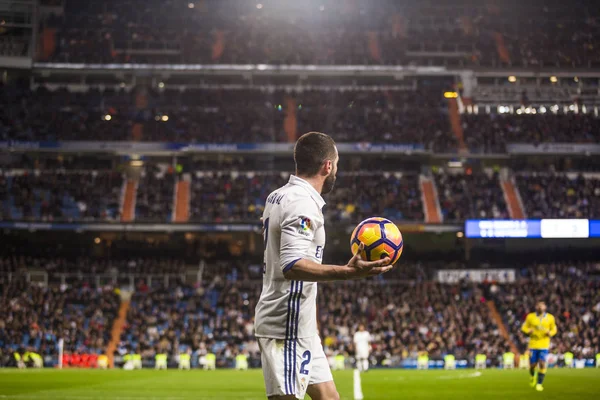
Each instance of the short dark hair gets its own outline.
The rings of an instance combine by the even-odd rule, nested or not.
[[[326,160],[330,160],[334,161],[336,152],[335,147],[335,141],[329,135],[318,132],[308,132],[300,137],[295,144],[294,153],[294,158],[296,165],[296,173],[303,176],[312,177],[318,173],[322,165]]]

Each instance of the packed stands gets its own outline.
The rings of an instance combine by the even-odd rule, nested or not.
[[[351,90],[317,89],[286,93],[261,89],[199,89],[152,91],[148,93],[148,107],[138,111],[134,106],[135,93],[107,88],[102,91],[91,88],[86,93],[71,92],[65,88],[49,90],[43,86],[32,89],[7,84],[0,92],[0,140],[130,140],[211,143],[248,143],[285,142],[290,140],[284,126],[290,99],[296,108],[294,113],[297,120],[296,135],[313,130],[328,132],[337,142],[358,142],[418,144],[433,152],[455,152],[458,147],[457,139],[451,131],[442,86],[432,89],[424,87],[413,90]],[[462,114],[461,118],[466,146],[473,152],[504,153],[509,143],[597,143],[600,120],[589,107],[585,113],[549,105],[538,107],[535,114],[514,113]],[[138,137],[133,134],[134,126],[140,126]]]
[[[332,205],[324,212],[327,220],[357,223],[371,215],[379,215],[395,220],[423,220],[423,212],[418,181],[418,175],[397,173],[339,173],[335,191],[324,197]],[[286,184],[289,177],[289,173],[232,172],[214,172],[197,172],[196,178],[192,180],[192,198],[191,219],[200,222],[245,222],[256,223],[262,215],[265,200],[269,193]]]
[[[325,212],[326,218],[332,221],[341,222],[357,223],[373,215],[384,217],[394,221],[406,220],[415,221],[422,221],[424,218],[418,174],[383,173],[340,173],[336,183],[336,187],[326,198],[330,205]]]
[[[321,335],[326,352],[330,355],[336,352],[352,352],[351,337],[359,322],[367,324],[374,338],[374,355],[379,365],[385,359],[391,359],[394,366],[404,359],[416,357],[416,352],[427,350],[432,357],[441,358],[446,352],[453,352],[458,357],[473,358],[476,352],[484,352],[495,357],[504,352],[508,346],[489,316],[481,290],[471,285],[444,285],[432,283],[413,284],[379,282],[334,283],[322,287],[329,295],[319,297]],[[260,266],[256,265],[255,272],[231,267],[226,275],[218,274],[206,279],[202,287],[181,286],[151,290],[139,290],[134,297],[120,347],[124,352],[130,348],[139,348],[148,360],[152,360],[156,351],[166,351],[172,354],[191,347],[200,356],[208,351],[216,353],[219,366],[232,366],[233,358],[240,350],[248,350],[256,363],[259,356],[256,342],[252,335],[252,313],[260,292],[258,281],[246,279],[261,275]],[[360,293],[358,299],[354,293]]]
[[[22,57],[27,55],[28,47],[28,40],[22,38],[16,37],[8,37],[0,36],[0,56],[17,57]]]
[[[598,29],[595,22],[597,11],[591,3],[582,1],[574,3],[552,2],[526,4],[515,1],[494,5],[458,1],[454,3],[380,1],[376,4],[362,2],[346,3],[342,5],[326,2],[320,5],[289,5],[266,1],[262,3],[170,1],[168,16],[161,12],[162,2],[136,0],[106,1],[91,4],[68,0],[63,16],[51,16],[44,22],[48,28],[57,28],[56,47],[48,59],[59,62],[209,63],[334,64],[403,64],[460,66],[473,65],[497,66],[570,67],[597,65]]]
[[[121,188],[123,180],[121,173],[109,171],[60,171],[54,172],[38,171],[20,171],[0,172],[0,202],[2,206],[0,213],[1,219],[55,221],[92,220],[114,220],[119,218],[119,209]]]
[[[374,337],[373,354],[380,366],[385,358],[393,365],[399,365],[404,358],[416,358],[418,351],[428,351],[430,357],[439,359],[449,352],[460,358],[472,359],[476,353],[482,352],[487,354],[490,359],[495,358],[506,350],[508,345],[489,316],[481,290],[472,285],[446,285],[435,283],[409,284],[363,283],[356,283],[332,285],[325,289],[329,294],[333,289],[334,293],[329,299],[320,298],[320,318],[323,342],[326,350],[331,351],[347,350],[352,348],[351,337],[359,323],[364,323]],[[353,293],[360,293],[358,300]]]
[[[137,197],[135,207],[136,220],[141,221],[150,221],[171,222],[174,202],[174,192],[177,176],[171,168],[160,168],[157,166],[152,166],[143,172],[138,184]]]
[[[103,170],[93,171],[59,169],[53,172],[44,170],[6,170],[0,173],[0,219],[7,221],[119,221],[123,199],[124,176],[121,172]],[[340,171],[334,191],[324,197],[328,204],[324,213],[329,222],[355,224],[372,215],[379,215],[395,221],[424,221],[424,212],[418,174],[411,172],[356,172]],[[287,183],[289,172],[243,171],[244,163],[217,171],[197,169],[191,176],[190,221],[205,223],[258,223],[268,194]],[[600,183],[596,173],[519,172],[515,175],[517,188],[528,218],[595,218],[600,214]],[[465,170],[459,173],[433,168],[443,219],[447,222],[461,222],[467,219],[510,218],[497,172]],[[175,188],[182,175],[167,164],[148,164],[141,173],[137,181],[137,196],[135,202],[135,222],[171,222],[175,200]]]
[[[498,173],[493,173],[482,171],[473,171],[469,173],[460,173],[456,174],[439,170],[435,175],[440,205],[445,221],[461,221],[469,218],[476,219],[507,219],[509,216],[500,183]]]
[[[215,172],[197,172],[196,176],[192,181],[191,220],[201,222],[243,222],[258,223],[263,211],[267,196],[276,189],[286,184],[290,174],[282,173],[232,172]]]
[[[485,353],[492,365],[499,365],[501,356],[510,346],[491,316],[486,301],[494,300],[512,339],[521,352],[525,350],[525,339],[519,332],[524,316],[533,309],[536,300],[545,299],[560,328],[551,350],[560,353],[570,350],[589,359],[599,351],[598,332],[600,328],[599,263],[573,262],[574,263],[528,264],[517,270],[516,283],[472,283],[442,284],[430,280],[436,267],[448,267],[448,263],[401,264],[391,275],[369,280],[322,284],[319,289],[329,295],[318,297],[320,333],[326,353],[331,356],[340,353],[353,354],[352,335],[359,324],[365,324],[373,337],[371,361],[378,365],[398,366],[425,350],[434,361],[451,352],[459,359],[473,360],[475,353]],[[195,367],[199,357],[211,352],[216,354],[218,367],[233,367],[234,357],[242,351],[250,355],[250,365],[257,366],[260,358],[253,332],[253,315],[256,302],[260,294],[261,264],[238,260],[207,265],[198,284],[186,284],[175,278],[163,284],[160,279],[149,286],[144,278],[136,279],[133,295],[117,352],[122,355],[132,351],[140,352],[146,366],[152,365],[156,352],[166,352],[171,357],[190,349]],[[104,351],[119,302],[118,296],[111,286],[95,288],[86,277],[115,268],[118,275],[182,272],[185,264],[175,259],[88,260],[37,259],[14,257],[0,260],[5,270],[15,271],[15,266],[28,265],[54,273],[84,266],[86,271],[77,282],[43,287],[25,283],[18,272],[10,282],[1,282],[0,345],[4,356],[19,348],[39,350],[49,364],[57,359],[57,337],[65,336],[65,352],[92,354]]]
[[[530,173],[519,173],[516,179],[524,204],[527,214],[529,218],[598,218],[600,214],[600,177],[594,173],[587,174],[565,173],[534,172]]]
[[[530,143],[534,144],[549,143],[597,143],[600,139],[598,132],[600,132],[600,119],[592,114],[578,114],[571,112],[555,114],[549,109],[556,106],[541,107],[546,113],[526,114],[462,114],[466,145],[474,152],[491,152],[502,153],[506,151],[506,143]]]
[[[315,90],[287,94],[256,89],[235,90],[213,89],[166,90],[148,93],[149,103],[147,109],[137,110],[133,107],[135,94],[124,90],[114,91],[108,88],[103,91],[92,89],[85,93],[70,92],[65,88],[50,91],[42,86],[34,90],[9,84],[0,93],[0,140],[128,140],[219,143],[285,142],[291,139],[285,135],[283,120],[288,112],[286,98],[294,98],[298,123],[297,132],[316,130],[328,132],[337,142],[357,142],[422,144],[425,148],[438,151],[452,151],[457,147],[449,128],[441,89],[419,89],[415,91],[361,91]],[[141,137],[134,137],[132,133],[134,125],[141,125]]]
[[[295,99],[300,109],[297,113],[298,117],[298,132],[304,132],[315,130],[327,132],[338,142],[411,143],[420,143],[428,150],[441,151],[451,151],[456,149],[456,142],[450,131],[445,103],[442,94],[443,88],[433,89],[421,88],[414,91],[326,91],[307,91],[295,95]]]
[[[109,259],[101,258],[82,257],[70,258],[47,255],[48,257],[19,255],[15,253],[0,257],[0,274],[6,276],[10,273],[38,271],[44,271],[48,273],[51,282],[60,283],[61,275],[70,276],[84,276],[134,274],[138,276],[149,275],[181,274],[185,272],[185,261],[181,259],[140,257],[118,258],[113,257]],[[48,249],[48,253],[52,253],[52,249]],[[80,282],[79,278],[74,282]]]
[[[600,350],[600,279],[600,263],[553,263],[551,264],[535,264],[523,269],[523,279],[513,285],[499,285],[494,296],[513,340],[518,344],[521,351],[525,351],[527,347],[527,339],[520,331],[520,327],[526,315],[534,309],[536,301],[545,300],[549,311],[555,316],[558,327],[558,334],[553,338],[551,351],[561,353],[568,351],[575,353],[576,357],[593,358]]]
[[[256,301],[260,293],[260,286],[253,281],[227,281],[220,275],[198,287],[179,285],[151,290],[138,290],[133,297],[126,324],[119,347],[121,354],[132,349],[139,349],[144,359],[153,360],[155,352],[165,352],[174,355],[187,349],[194,351],[197,356],[204,355],[209,351],[216,353],[218,366],[232,366],[233,358],[242,350],[249,350],[256,361],[258,352],[258,345],[253,336],[253,327],[252,318]],[[194,357],[195,363],[199,357]]]
[[[0,364],[11,363],[13,352],[34,350],[42,356],[47,366],[54,365],[58,357],[58,338],[64,339],[64,351],[69,353],[84,354],[98,354],[103,352],[110,338],[110,332],[119,304],[119,297],[110,287],[94,288],[84,281],[69,287],[63,286],[41,287],[28,283],[23,279],[15,277],[10,283],[1,286],[0,307],[0,347],[4,356]]]

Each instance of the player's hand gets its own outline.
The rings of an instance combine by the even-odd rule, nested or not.
[[[364,244],[361,242],[357,252],[348,263],[348,267],[353,268],[352,278],[361,278],[379,275],[389,271],[394,267],[390,264],[391,260],[389,257],[379,260],[370,262],[362,259],[361,254],[364,249]]]

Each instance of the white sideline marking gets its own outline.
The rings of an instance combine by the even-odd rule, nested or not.
[[[354,369],[354,380],[353,378],[354,384],[354,400],[363,400],[362,384],[361,383],[360,372],[358,369]]]
[[[438,379],[451,379],[449,380],[456,379],[463,379],[476,378],[481,376],[483,374],[479,371],[475,371],[477,372],[466,373],[460,374],[456,376],[450,375],[442,376],[436,378]]]

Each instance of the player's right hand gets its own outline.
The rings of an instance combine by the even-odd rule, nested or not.
[[[348,263],[348,267],[353,268],[352,278],[361,278],[379,275],[389,271],[394,267],[390,264],[392,260],[388,257],[383,259],[370,262],[362,259],[361,254],[364,249],[364,244],[361,242],[357,252]]]

